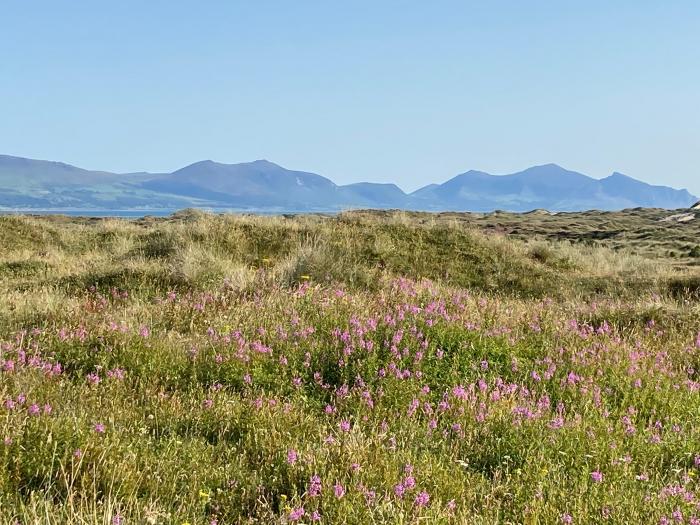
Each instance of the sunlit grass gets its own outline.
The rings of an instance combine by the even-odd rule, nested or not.
[[[620,523],[698,523],[700,451],[700,382],[700,312],[691,291],[672,294],[670,281],[695,277],[630,253],[537,240],[529,243],[448,224],[422,224],[405,215],[394,219],[218,217],[198,214],[150,224],[114,220],[85,223],[16,218],[0,225],[11,245],[0,257],[0,523],[44,523]]]

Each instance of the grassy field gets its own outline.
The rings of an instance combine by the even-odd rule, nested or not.
[[[0,216],[0,523],[156,524],[317,523],[329,524],[700,523],[700,221],[661,221],[671,213],[658,210],[633,210],[619,213],[539,214],[413,214],[390,212],[353,212],[334,217],[215,216],[189,210],[165,219],[119,220]]]

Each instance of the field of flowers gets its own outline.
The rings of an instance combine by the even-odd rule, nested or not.
[[[357,248],[345,260],[364,256],[368,266],[327,275],[317,261],[334,261],[322,237],[309,241],[306,234],[325,225],[201,218],[192,222],[144,224],[113,220],[90,224],[14,218],[0,221],[7,249],[0,258],[0,523],[201,524],[271,523],[370,524],[611,523],[700,524],[700,314],[696,298],[663,294],[651,268],[637,267],[655,284],[626,293],[622,261],[613,275],[592,274],[595,264],[562,259],[556,246],[547,246],[547,261],[505,241],[419,229],[422,250],[435,238],[447,239],[436,252],[397,253],[429,272],[464,256],[474,285],[467,286],[459,275],[414,275],[385,255],[376,263],[359,235],[369,225],[353,225],[344,242]],[[619,289],[592,291],[581,283],[581,276],[618,282]],[[264,234],[259,245],[250,240],[250,228],[281,228],[280,238]],[[248,235],[223,246],[220,239],[238,227]],[[296,236],[306,239],[292,253],[278,240]],[[486,276],[494,264],[522,275]],[[557,288],[527,287],[528,277],[534,282],[558,281]],[[519,295],[492,283],[519,283]],[[493,250],[481,260],[465,247]],[[360,269],[372,278],[357,278]]]

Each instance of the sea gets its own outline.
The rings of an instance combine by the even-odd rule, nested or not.
[[[154,217],[166,217],[182,210],[176,209],[121,210],[119,209],[0,209],[0,215],[60,215],[78,217],[113,218],[132,218],[136,219],[149,216]],[[324,215],[336,215],[332,212],[318,212],[307,210],[273,210],[214,208],[198,208],[202,211],[213,213],[223,213],[246,214],[265,215],[270,216],[296,214],[306,214],[321,213]]]

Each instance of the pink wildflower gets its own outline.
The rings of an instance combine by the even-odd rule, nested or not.
[[[305,514],[305,511],[303,507],[299,507],[291,510],[287,518],[291,521],[297,521],[301,519]]]
[[[420,508],[427,506],[429,504],[430,498],[429,494],[425,491],[421,491],[416,497],[414,503],[415,501],[416,506]]]
[[[309,488],[307,493],[309,497],[315,497],[320,495],[322,486],[321,479],[318,475],[311,476]]]
[[[412,476],[408,476],[404,479],[403,484],[404,488],[408,490],[412,490],[416,485],[415,478]]]

